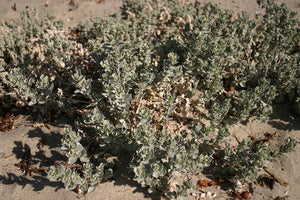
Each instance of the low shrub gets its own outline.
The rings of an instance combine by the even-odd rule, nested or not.
[[[19,106],[35,107],[44,113],[53,112],[63,112],[70,116],[82,116],[81,127],[66,128],[62,148],[69,159],[68,163],[61,163],[51,167],[48,173],[49,179],[62,181],[68,189],[79,189],[84,192],[92,192],[100,182],[112,176],[113,163],[108,162],[109,158],[119,156],[121,151],[127,151],[132,156],[129,165],[134,174],[137,182],[151,191],[155,190],[170,198],[182,198],[197,189],[197,176],[207,169],[212,169],[229,182],[234,189],[239,181],[245,185],[254,181],[267,162],[272,161],[277,156],[294,151],[297,141],[289,137],[276,152],[271,152],[269,142],[258,144],[252,139],[246,139],[236,144],[230,142],[231,135],[229,128],[240,122],[251,120],[266,120],[271,111],[272,102],[279,101],[291,104],[298,115],[300,104],[299,93],[300,89],[299,64],[300,59],[299,46],[299,21],[295,18],[296,13],[288,10],[284,4],[280,5],[271,0],[257,1],[263,13],[254,20],[249,18],[245,12],[238,15],[210,3],[202,6],[198,1],[183,6],[182,1],[124,0],[120,13],[106,18],[94,18],[72,30],[66,30],[61,22],[50,16],[42,20],[37,19],[34,10],[26,9],[22,14],[23,24],[21,28],[2,23],[0,41],[1,98],[12,96]]]

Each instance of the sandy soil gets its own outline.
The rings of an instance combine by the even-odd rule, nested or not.
[[[56,160],[66,160],[60,149],[60,141],[64,127],[71,123],[65,118],[61,117],[54,120],[50,125],[49,129],[29,120],[32,120],[30,116],[23,116],[18,121],[14,130],[7,132],[0,132],[0,199],[8,200],[51,199],[84,199],[97,200],[112,199],[117,200],[126,199],[130,200],[139,199],[160,199],[159,195],[155,194],[149,194],[142,188],[128,177],[133,177],[126,168],[124,164],[127,160],[119,160],[119,166],[122,166],[116,169],[114,177],[111,181],[101,184],[94,193],[86,195],[79,195],[72,191],[68,191],[64,189],[62,184],[58,182],[50,182],[42,172],[42,175],[24,176],[16,165],[21,161],[15,157],[30,147],[32,158],[31,159],[34,166],[41,167],[47,167],[53,165]],[[28,6],[37,8],[41,17],[46,15],[47,12],[51,13],[65,21],[66,25],[72,27],[79,23],[97,15],[106,16],[117,11],[123,1],[119,0],[105,0],[101,3],[97,0],[74,0],[72,5],[69,0],[25,0],[21,1],[5,0],[0,0],[0,18],[17,23],[19,15],[13,8],[19,11]],[[276,182],[273,190],[259,186],[255,186],[254,192],[250,199],[256,200],[265,199],[276,199],[276,197],[289,197],[285,199],[295,200],[300,199],[300,195],[299,191],[300,185],[300,148],[298,144],[297,151],[292,153],[287,157],[280,158],[278,162],[269,164],[268,168],[282,180],[289,183],[289,186],[282,186]],[[272,133],[277,132],[279,142],[288,136],[292,136],[300,142],[300,117],[293,116],[287,107],[282,105],[274,107],[274,112],[266,123],[261,123],[253,122],[245,124],[239,124],[233,131],[239,140],[250,135],[257,136],[262,135],[266,132]],[[238,12],[245,10],[253,17],[257,6],[254,0],[210,0],[219,4],[223,7]],[[286,2],[288,7],[300,13],[300,4],[299,0],[282,0],[279,2]],[[206,189],[216,193],[215,199],[228,199],[226,193],[217,187]],[[39,146],[41,141],[44,147]]]
[[[26,6],[31,7],[35,7],[39,11],[39,15],[42,17],[49,13],[54,14],[58,19],[63,19],[67,26],[75,27],[80,21],[85,21],[92,17],[99,16],[106,16],[118,11],[120,6],[122,5],[122,0],[21,0],[0,0],[0,18],[7,20],[12,20],[18,23],[19,21],[19,15],[18,11],[23,10]],[[258,7],[255,0],[199,0],[204,3],[210,1],[218,4],[223,8],[231,10],[235,12],[247,11],[250,16],[254,16],[255,12]],[[292,9],[300,13],[300,4],[300,0],[281,0],[277,1],[286,3],[288,8]],[[300,20],[300,14],[298,16]]]
[[[87,20],[92,17],[101,16],[107,16],[114,13],[118,11],[120,6],[122,5],[122,0],[105,0],[101,3],[98,4],[99,0],[41,0],[26,0],[22,1],[4,0],[0,0],[0,17],[6,20],[13,20],[19,23],[19,14],[17,11],[22,11],[26,6],[31,7],[36,7],[41,17],[46,16],[47,13],[50,13],[56,16],[56,18],[61,19],[66,23],[66,26],[74,27],[81,21]],[[13,11],[14,5],[16,5],[16,11]]]

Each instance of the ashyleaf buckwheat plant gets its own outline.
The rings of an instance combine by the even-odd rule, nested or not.
[[[90,100],[89,91],[91,80],[80,74],[80,69],[85,67],[86,63],[82,63],[84,52],[81,45],[75,43],[69,39],[68,32],[64,29],[62,21],[57,20],[52,16],[48,15],[45,19],[41,20],[37,18],[36,10],[28,8],[21,13],[22,21],[22,28],[13,25],[1,26],[0,44],[1,82],[7,90],[7,93],[12,95],[19,105],[39,108],[43,112],[52,110],[63,111],[71,106],[82,102],[75,94],[80,93],[87,96],[86,99]],[[71,117],[72,112],[68,108]]]
[[[157,130],[151,125],[150,112],[146,107],[141,107],[137,115],[139,121],[133,133],[134,137],[138,146],[138,150],[137,150],[131,165],[135,173],[137,182],[138,182],[143,186],[150,186],[149,191],[156,190],[165,194],[170,197],[175,197],[175,198],[187,195],[189,190],[195,189],[196,185],[196,180],[192,180],[191,177],[197,174],[205,167],[209,166],[212,160],[212,158],[204,152],[199,151],[201,144],[199,139],[194,137],[188,138],[188,133],[184,131],[175,137],[170,135],[167,130]],[[185,187],[185,184],[179,184],[183,182],[190,181],[195,182],[189,186],[191,187]],[[183,191],[181,187],[185,188]]]
[[[57,181],[62,181],[64,184],[66,189],[71,190],[76,189],[85,192],[89,193],[95,190],[96,186],[102,181],[108,178],[112,177],[112,169],[108,168],[105,162],[101,162],[96,165],[91,161],[87,155],[87,150],[80,142],[82,138],[78,132],[74,131],[69,127],[65,129],[65,134],[62,140],[62,150],[66,152],[66,156],[68,157],[68,163],[61,162],[56,164],[55,166],[51,166],[48,172],[48,176],[50,180]]]
[[[111,158],[129,154],[128,166],[135,175],[134,180],[150,191],[157,191],[169,198],[182,198],[197,190],[197,181],[200,175],[207,173],[222,176],[235,190],[238,183],[245,186],[255,180],[265,165],[280,156],[295,150],[297,141],[289,137],[277,150],[272,151],[268,142],[257,143],[252,139],[246,139],[235,144],[229,128],[239,123],[254,120],[266,120],[272,109],[272,104],[279,101],[290,105],[299,115],[300,99],[300,80],[299,23],[295,13],[271,0],[257,0],[260,10],[255,19],[250,19],[246,12],[235,14],[212,3],[202,5],[199,1],[189,2],[177,0],[124,0],[120,13],[104,18],[98,17],[80,25],[71,31],[64,28],[63,23],[50,16],[40,21],[36,16],[36,12],[27,9],[22,13],[23,23],[21,27],[0,23],[0,72],[1,98],[10,97],[21,105],[38,108],[43,112],[55,110],[77,118],[76,131],[71,128],[66,128],[62,144],[62,149],[68,158],[68,162],[59,162],[49,169],[48,175],[51,180],[62,181],[67,189],[85,192],[92,192],[100,182],[112,176],[113,163],[107,161]]]
[[[288,9],[284,3],[279,5],[274,1],[257,0],[258,4],[265,9],[265,13],[263,15],[261,23],[257,25],[257,33],[253,39],[255,45],[253,49],[253,59],[258,63],[258,67],[262,72],[256,76],[264,76],[271,80],[273,86],[275,85],[279,94],[278,98],[282,98],[287,97],[294,105],[295,112],[299,114],[299,94],[300,62],[299,41],[300,43],[299,21],[295,17],[297,13]]]

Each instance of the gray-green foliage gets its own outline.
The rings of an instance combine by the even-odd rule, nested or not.
[[[175,182],[182,179],[189,179],[189,175],[191,176],[199,173],[205,167],[209,166],[212,160],[212,158],[204,152],[199,151],[201,144],[201,138],[194,134],[188,139],[188,134],[183,130],[180,135],[173,137],[165,130],[158,131],[151,127],[150,112],[147,108],[144,107],[139,110],[138,114],[139,122],[133,132],[134,139],[135,139],[139,149],[137,150],[131,165],[133,168],[138,182],[143,186],[150,185],[152,189],[155,188],[161,192],[168,193],[169,191],[168,183]]]
[[[65,128],[65,134],[62,140],[62,150],[66,151],[66,155],[68,158],[68,165],[64,165],[61,163],[56,166],[51,166],[48,172],[48,177],[53,181],[62,181],[64,184],[66,189],[72,190],[77,188],[84,192],[90,193],[95,190],[96,186],[103,180],[112,177],[112,169],[107,167],[107,163],[103,162],[99,162],[96,166],[90,160],[87,156],[87,151],[80,142],[82,138],[77,131],[73,131],[71,127],[67,127],[69,128]],[[76,164],[78,160],[82,165]]]
[[[62,164],[63,165],[55,166],[51,166],[48,172],[48,176],[51,181],[59,181],[63,182],[66,189],[71,190],[77,189],[79,191],[90,193],[94,191],[96,187],[101,181],[106,179],[112,177],[112,173],[113,173],[111,169],[106,170],[104,164],[102,163],[95,167],[94,164],[90,163],[85,163],[81,165],[83,166],[66,166]]]
[[[81,136],[77,133],[71,129],[71,127],[65,129],[65,135],[63,140],[62,141],[62,148],[60,148],[66,152],[66,156],[70,159],[67,161],[71,164],[73,164],[78,160],[76,159],[80,159],[81,162],[88,162],[87,153],[83,146],[80,144]]]
[[[69,105],[78,101],[73,97],[75,93],[81,93],[87,95],[89,91],[91,80],[82,75],[80,69],[84,67],[80,65],[72,57],[74,51],[82,50],[75,43],[70,40],[63,29],[63,22],[56,21],[54,17],[50,16],[42,20],[37,19],[35,10],[27,9],[21,13],[22,21],[22,28],[14,26],[2,26],[1,29],[3,30],[0,39],[0,60],[3,71],[0,75],[6,87],[11,89],[15,94],[16,98],[25,105],[34,106],[40,108],[44,108],[49,107],[51,111],[56,108],[63,110],[69,107]]]
[[[202,6],[198,1],[182,6],[180,2],[175,0],[124,0],[121,13],[105,18],[95,18],[77,27],[75,33],[66,31],[60,22],[49,16],[41,22],[33,16],[36,13],[25,10],[23,14],[24,18],[23,29],[2,25],[1,29],[7,33],[0,36],[1,85],[5,86],[10,92],[16,94],[14,98],[22,101],[25,105],[52,110],[61,110],[70,115],[83,113],[82,131],[67,128],[61,145],[69,160],[68,164],[64,163],[51,167],[48,174],[51,179],[64,182],[67,189],[78,188],[86,192],[92,192],[99,182],[111,176],[111,164],[105,161],[111,156],[118,156],[122,150],[131,153],[130,168],[134,172],[136,181],[151,191],[156,190],[171,198],[181,198],[196,189],[197,176],[205,169],[211,169],[223,175],[235,185],[238,180],[245,184],[253,181],[266,163],[273,159],[269,145],[265,143],[257,145],[250,139],[243,140],[236,147],[229,143],[229,129],[232,125],[252,119],[266,120],[271,111],[273,100],[290,102],[299,114],[300,82],[299,23],[295,17],[295,13],[271,0],[257,2],[265,13],[256,20],[250,19],[245,12],[237,16],[210,3]],[[275,155],[281,155],[295,150],[296,141],[289,137]]]

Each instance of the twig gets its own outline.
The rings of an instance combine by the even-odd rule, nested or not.
[[[152,89],[150,88],[152,87],[149,87],[146,89],[156,94],[158,97],[163,98],[163,96],[159,93],[155,91]]]
[[[233,136],[239,145],[241,143],[238,138],[234,133]]]
[[[178,115],[174,110],[173,113],[173,114],[178,122],[179,122],[182,127],[183,125],[182,121],[181,121],[179,116]]]
[[[13,156],[14,155],[16,154],[11,154],[9,155],[4,157],[4,158],[8,158]]]
[[[157,96],[163,99],[163,96],[159,93],[155,91],[150,87],[146,88],[146,89],[151,92],[156,94]],[[134,84],[137,86],[141,86],[141,84],[137,83]]]
[[[283,181],[272,172],[270,171],[271,170],[266,167],[263,167],[264,170],[278,182],[281,184],[279,185],[285,186],[285,187],[289,185],[289,183]]]
[[[2,91],[2,93],[0,93],[0,97],[6,96],[10,96],[14,98],[17,98],[17,94],[14,92],[8,92]]]

